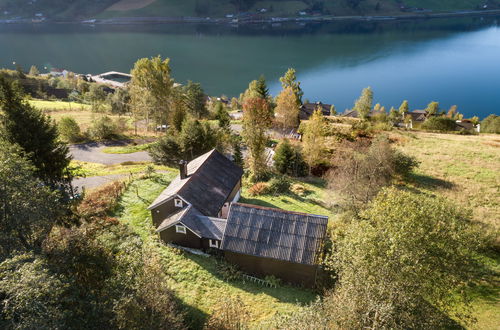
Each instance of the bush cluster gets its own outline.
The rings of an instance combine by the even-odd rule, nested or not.
[[[441,131],[443,132],[450,131],[454,131],[456,128],[456,122],[452,119],[447,117],[439,116],[434,116],[429,118],[423,123],[421,127],[424,129],[429,130]]]

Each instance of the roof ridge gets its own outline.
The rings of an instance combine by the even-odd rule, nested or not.
[[[206,157],[205,158],[201,164],[197,167],[193,174],[187,176],[186,180],[185,178],[185,183],[180,188],[177,192],[177,193],[179,196],[184,189],[185,189],[187,181],[188,183],[192,177],[194,177],[207,161],[210,157],[213,152],[217,150],[214,147],[213,149],[188,162],[188,164],[187,165],[197,159],[202,157]]]
[[[314,214],[302,212],[293,211],[280,209],[278,208],[268,207],[257,205],[245,203],[241,203],[237,202],[231,204],[240,205],[244,207],[266,210],[276,211],[284,213],[309,216],[325,218],[330,218],[327,216]]]

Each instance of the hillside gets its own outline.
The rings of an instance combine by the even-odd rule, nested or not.
[[[266,18],[276,17],[322,15],[346,16],[351,15],[394,15],[463,10],[494,9],[500,8],[500,0],[445,0],[441,1],[431,0],[324,0],[317,1],[301,0],[268,0],[264,1],[248,0],[107,0],[100,1],[96,0],[40,0],[20,3],[16,0],[0,0],[0,19],[14,18],[77,19],[96,17],[103,18],[126,17],[211,17],[215,18],[241,14],[245,17],[257,16]]]

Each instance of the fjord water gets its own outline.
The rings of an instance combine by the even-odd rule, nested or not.
[[[370,22],[339,22],[335,23],[231,26],[215,25],[138,25],[108,26],[52,25],[0,25],[0,67],[13,68],[13,61],[28,69],[33,63],[40,68],[53,66],[81,73],[99,73],[114,70],[128,72],[138,58],[159,55],[170,58],[174,78],[181,83],[190,80],[201,82],[208,94],[236,96],[244,90],[250,81],[264,74],[274,95],[280,90],[279,78],[289,66],[296,68],[305,94],[304,99],[335,104],[339,112],[351,106],[363,87],[371,86],[375,93],[375,100],[388,108],[392,106],[398,107],[403,99],[408,99],[412,108],[423,108],[431,101],[439,101],[444,110],[455,104],[467,116],[477,115],[484,117],[491,113],[500,114],[500,29],[496,17],[477,17],[410,21]]]

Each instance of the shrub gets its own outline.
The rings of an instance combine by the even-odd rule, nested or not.
[[[223,296],[214,306],[214,311],[205,324],[204,329],[233,330],[239,330],[248,329],[249,314],[245,305],[239,296],[234,297],[232,296]]]
[[[280,286],[282,282],[281,279],[276,277],[272,275],[269,275],[265,277],[264,280],[272,285],[276,286],[276,287]]]
[[[395,151],[393,157],[393,162],[394,170],[396,174],[401,176],[402,177],[407,177],[413,170],[419,166],[420,162],[414,157],[405,154],[399,151]]]
[[[304,186],[300,184],[293,184],[290,189],[291,191],[292,192],[297,195],[302,197],[305,196],[311,192]]]
[[[216,261],[216,270],[218,275],[225,281],[236,281],[241,279],[242,273],[238,268],[236,265],[232,264],[220,259]]]
[[[106,217],[108,212],[112,210],[116,205],[118,199],[126,187],[125,183],[117,181],[107,185],[85,196],[85,197],[78,207],[77,210],[79,214],[83,217],[87,219],[92,219],[98,217]]]
[[[287,193],[290,191],[290,187],[291,185],[290,181],[287,177],[283,176],[279,176],[274,178],[270,180],[268,184],[269,186],[269,193],[276,194],[280,194]]]
[[[74,118],[69,116],[61,117],[60,123],[59,121],[58,126],[59,133],[62,139],[66,141],[71,143],[75,143],[81,141],[82,137],[79,125],[77,123]]]
[[[308,168],[299,149],[291,145],[289,141],[285,139],[277,146],[274,157],[273,156],[275,170],[282,174],[287,174],[295,176],[303,176],[307,175]]]
[[[117,133],[122,133],[128,130],[129,128],[128,120],[126,118],[122,117],[118,118],[117,117],[114,121],[115,128]]]
[[[263,182],[257,182],[249,188],[249,194],[252,196],[257,196],[262,195],[267,193],[269,189],[269,185],[267,183]]]
[[[454,131],[456,127],[456,123],[453,119],[445,117],[438,117],[434,116],[429,118],[422,124],[422,128],[427,130],[446,131]]]
[[[481,122],[481,132],[487,133],[491,133],[500,134],[500,116],[499,116],[492,114],[487,117]]]
[[[112,139],[112,138],[116,137],[118,131],[116,125],[111,118],[107,116],[103,116],[94,122],[88,131],[89,136],[93,139],[98,140]]]

